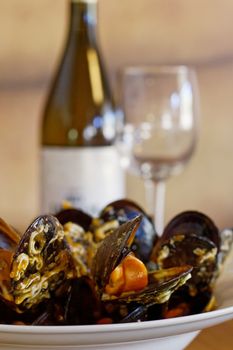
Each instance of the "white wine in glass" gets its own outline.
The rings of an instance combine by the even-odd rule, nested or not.
[[[190,159],[195,148],[198,130],[197,121],[198,110],[197,85],[195,73],[192,69],[186,66],[150,66],[148,67],[128,67],[123,71],[121,88],[122,94],[122,104],[125,116],[124,123],[119,126],[116,143],[124,166],[131,172],[144,179],[148,209],[154,218],[155,226],[159,234],[163,232],[164,218],[165,182],[171,175],[179,174]]]

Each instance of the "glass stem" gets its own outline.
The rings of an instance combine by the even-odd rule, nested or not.
[[[161,181],[155,181],[151,179],[146,179],[144,180],[145,188],[145,193],[146,199],[147,209],[154,222],[155,228],[158,234],[158,235],[162,235],[164,227],[164,219],[165,197],[165,182]]]

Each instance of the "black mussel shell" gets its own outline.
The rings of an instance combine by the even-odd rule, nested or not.
[[[113,301],[105,302],[103,304],[102,317],[111,321],[110,323],[122,323],[137,322],[141,321],[161,319],[164,306],[164,304],[154,304],[151,306],[148,304],[140,304],[136,302],[127,303],[116,300],[111,300]]]
[[[66,297],[65,308],[65,317],[64,315],[65,324],[72,325],[81,325],[96,324],[97,320],[101,318],[101,304],[99,299],[97,296],[94,283],[90,278],[86,276],[82,276],[82,277],[72,280],[69,293]]]
[[[146,321],[148,316],[148,307],[147,305],[141,304],[142,305],[138,305],[132,310],[130,310],[130,307],[128,314],[120,320],[120,323],[125,323],[142,321]]]
[[[144,262],[148,262],[151,254],[152,249],[158,237],[155,230],[153,223],[151,219],[139,205],[132,201],[127,199],[123,199],[111,203],[106,206],[100,213],[100,218],[106,222],[116,220],[121,224],[125,223],[126,221],[130,220],[139,215],[143,217],[140,225],[136,233],[132,246],[132,250],[138,258]]]
[[[41,311],[39,310],[35,312],[31,310],[27,312],[22,313],[18,311],[20,310],[16,308],[14,303],[4,300],[0,298],[0,323],[3,324],[27,325],[31,325],[33,323],[34,319],[38,317]]]
[[[1,297],[0,300],[0,324],[16,324],[20,322],[22,324],[24,324],[24,321],[21,314],[17,313],[11,305],[4,300],[1,300]]]
[[[61,224],[64,225],[69,222],[75,223],[82,227],[85,231],[88,231],[92,221],[92,217],[90,215],[79,209],[74,208],[70,208],[68,209],[64,209],[59,212],[55,215]]]
[[[0,323],[3,324],[12,324],[16,321],[18,321],[18,314],[11,308],[9,304],[4,301],[6,300],[1,300],[1,297],[0,300]]]
[[[20,236],[19,236],[18,232],[9,225],[1,218],[0,219],[0,248],[9,250],[14,251],[16,247],[20,240]]]
[[[166,240],[177,234],[196,234],[194,235],[207,238],[215,244],[219,250],[220,244],[219,231],[214,222],[206,215],[200,212],[196,211],[186,211],[181,213],[176,216],[169,222],[165,228],[162,236],[162,240]]]
[[[33,325],[65,325],[65,306],[67,302],[67,296],[65,300],[65,298],[54,298],[45,302],[40,305],[40,309],[37,313],[37,317],[34,317],[32,324]]]
[[[120,303],[118,300],[116,301],[107,302],[103,303],[104,307],[105,314],[104,314],[106,319],[106,317],[111,320],[112,320],[112,323],[125,323],[142,321],[146,321],[147,319],[147,315],[148,309],[147,305],[144,305],[132,302],[133,303]]]
[[[187,283],[192,288],[194,293],[195,289],[202,290],[209,287],[213,281],[217,268],[217,248],[215,244],[207,238],[191,234],[178,234],[180,235],[175,235],[166,242],[162,244],[157,252],[156,261],[160,269],[169,268],[173,266],[182,266],[187,264],[193,266],[192,277]]]
[[[128,254],[136,232],[140,224],[141,220],[141,216],[138,216],[133,219],[123,224],[117,229],[107,236],[100,244],[93,259],[91,271],[94,279],[100,290],[104,288],[109,281],[110,275],[117,265],[120,264],[121,260]]]
[[[150,305],[143,304],[136,306],[133,310],[129,312],[127,316],[125,316],[121,321],[120,319],[120,323],[125,323],[142,321],[153,320],[157,320],[162,318],[163,312],[164,304],[156,304]]]
[[[52,303],[48,303],[48,304],[45,309],[47,309],[45,311],[40,314],[35,318],[31,324],[34,326],[54,326],[65,325],[64,318],[64,310],[63,305],[59,303],[54,302]]]
[[[68,285],[67,281],[74,277],[74,270],[73,261],[64,239],[64,234],[63,227],[56,218],[50,215],[45,215],[37,218],[28,228],[22,238],[14,255],[11,270],[11,280],[12,292],[15,304],[23,311],[30,309],[35,307],[43,301],[50,298],[55,293],[65,293]]]

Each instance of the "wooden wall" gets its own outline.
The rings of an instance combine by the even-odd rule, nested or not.
[[[125,64],[180,63],[193,64],[197,70],[201,101],[201,131],[197,150],[190,164],[180,176],[169,180],[167,189],[166,220],[181,210],[190,209],[198,209],[210,215],[220,227],[233,225],[233,144],[232,140],[233,120],[232,112],[233,104],[233,26],[232,18],[233,1],[227,0],[99,0],[99,37],[113,85],[116,74]],[[0,215],[13,224],[21,228],[26,226],[33,217],[38,214],[39,182],[39,128],[42,110],[49,83],[64,42],[67,20],[67,0],[0,0],[0,189]],[[128,195],[144,204],[143,187],[141,181],[131,176],[128,185]]]

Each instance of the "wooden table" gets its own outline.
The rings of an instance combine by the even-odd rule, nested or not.
[[[232,350],[233,348],[233,320],[229,321],[217,326],[209,328],[201,332],[199,336],[185,349],[188,350]]]

